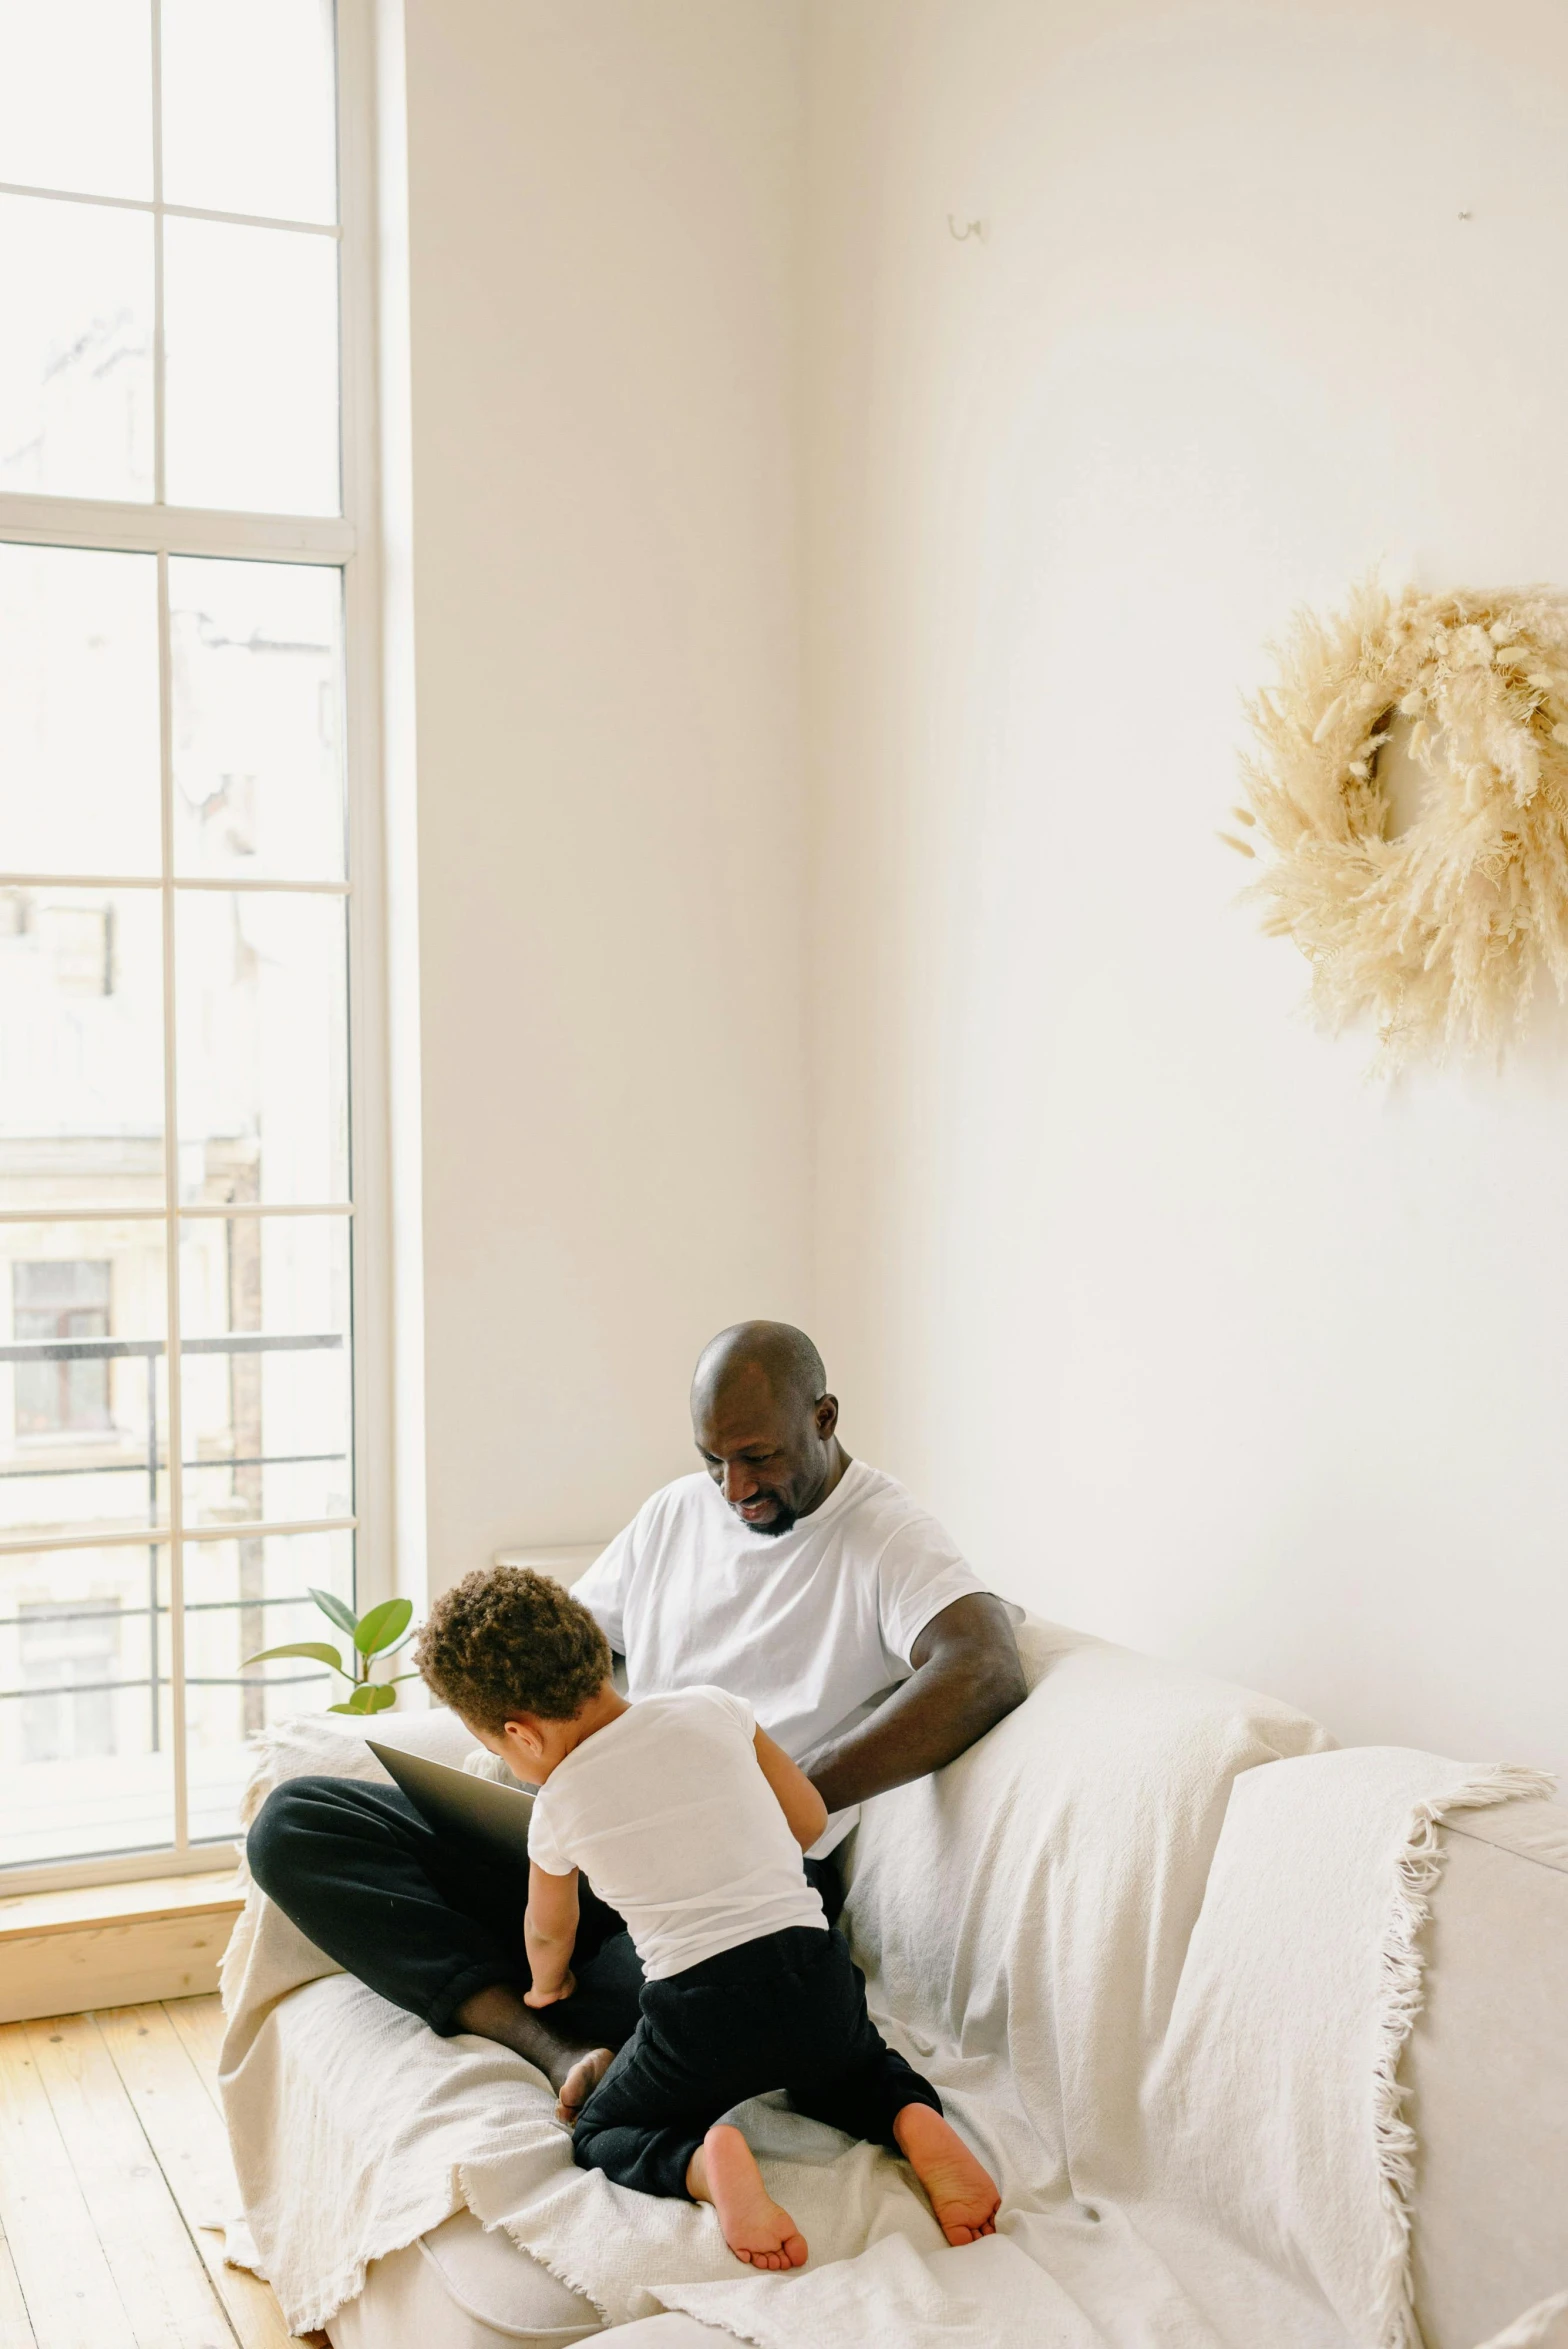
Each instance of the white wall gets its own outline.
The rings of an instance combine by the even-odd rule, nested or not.
[[[686,1383],[699,1344],[745,1312],[804,1313],[806,1187],[794,433],[799,14],[765,0],[406,0],[413,539],[417,729],[425,1352],[430,1582],[439,1589],[505,1542],[589,1539],[614,1530],[652,1487],[690,1463]]]
[[[1230,906],[1246,869],[1213,840],[1233,796],[1239,694],[1259,679],[1263,639],[1383,556],[1427,583],[1564,577],[1567,561],[1568,12],[1555,1],[1253,0],[808,0],[808,673],[817,842],[819,1332],[845,1401],[847,1439],[914,1483],[1002,1583],[1054,1616],[1265,1684],[1322,1713],[1339,1733],[1568,1766],[1568,1096],[1562,1048],[1512,1071],[1375,1087],[1355,1044],[1323,1041],[1297,1017],[1305,966]],[[986,215],[986,242],[954,243],[946,213]]]

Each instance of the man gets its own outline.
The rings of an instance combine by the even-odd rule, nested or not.
[[[833,1917],[843,1900],[832,1855],[869,1797],[940,1768],[974,1743],[1027,1693],[1006,1606],[986,1590],[942,1529],[898,1484],[845,1452],[820,1355],[801,1330],[758,1320],[723,1331],[701,1354],[691,1393],[693,1432],[705,1468],[658,1491],[574,1588],[625,1662],[629,1696],[711,1683],[749,1701],[763,1726],[811,1778],[830,1816],[806,1863]],[[398,1790],[328,1777],[288,1781],[270,1796],[248,1837],[255,1879],[319,1948],[442,2034],[470,2031],[513,2047],[548,2076],[572,2118],[604,2062],[588,2052],[618,2045],[635,2025],[640,1974],[621,1921],[584,1887],[571,1999],[537,2014],[526,2007],[522,1923],[528,1885],[438,1840]]]

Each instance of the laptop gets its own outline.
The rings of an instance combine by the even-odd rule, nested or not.
[[[506,1785],[367,1738],[368,1747],[431,1828],[452,1839],[485,1846],[497,1856],[526,1867],[529,1822],[534,1801],[534,1793],[517,1785]]]

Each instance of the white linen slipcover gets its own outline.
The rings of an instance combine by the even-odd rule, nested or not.
[[[771,2349],[837,2349],[876,2331],[910,2349],[1055,2341],[1068,2349],[1253,2349],[1262,2336],[1298,2349],[1393,2349],[1405,2339],[1402,2246],[1391,2223],[1375,2081],[1390,2025],[1380,1974],[1416,1816],[1526,1788],[1410,1754],[1326,1755],[1324,1733],[1289,1708],[1066,1632],[1030,1625],[1022,1642],[1036,1689],[1029,1702],[940,1776],[879,1799],[862,1822],[846,1919],[887,2032],[928,2073],[1004,2185],[999,2236],[953,2252],[898,2162],[762,2105],[749,2110],[765,2171],[812,2241],[813,2259],[796,2277],[748,2277],[722,2248],[711,2213],[637,2196],[573,2168],[536,2074],[504,2052],[472,2038],[443,2043],[348,1979],[311,1981],[310,1949],[258,1898],[248,1906],[224,1984],[232,2018],[222,2069],[231,2130],[259,2255],[296,2327],[320,2323],[359,2294],[367,2262],[397,2253],[468,2205],[616,2322],[675,2306]],[[1266,1990],[1283,1902],[1304,1873],[1330,1986],[1240,2037],[1250,2074],[1221,2095],[1191,1968]],[[1283,2251],[1224,2165],[1206,2170],[1204,2097],[1227,2132],[1272,2130],[1271,2069],[1282,2051],[1323,2093],[1298,2174],[1271,2141],[1253,2149],[1303,2206]],[[1253,1836],[1280,1866],[1274,1896],[1259,1904],[1251,1870],[1210,1870],[1222,1833]],[[1327,2034],[1337,2060],[1316,2066],[1301,2034]],[[1348,2193],[1357,2223],[1341,2245],[1333,2232]],[[1225,1827],[1234,1787],[1247,1825]]]

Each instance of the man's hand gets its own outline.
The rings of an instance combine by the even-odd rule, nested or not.
[[[878,1709],[850,1731],[801,1758],[801,1766],[832,1813],[937,1770],[963,1752],[1024,1699],[1027,1691],[1007,1610],[990,1594],[972,1594],[953,1602],[923,1628],[910,1654],[914,1672]]]
[[[523,1993],[524,2004],[532,2010],[543,2009],[570,1998],[575,1992],[576,1984],[574,1975],[568,1970],[556,1986],[552,1987],[536,1984]]]

